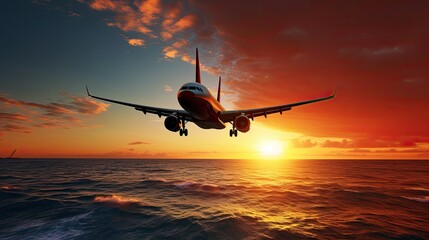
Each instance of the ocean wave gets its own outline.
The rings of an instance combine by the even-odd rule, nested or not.
[[[213,184],[195,182],[193,181],[181,181],[179,180],[169,181],[165,179],[159,178],[155,178],[153,179],[147,179],[140,182],[144,186],[153,187],[160,188],[158,187],[167,188],[174,188],[184,190],[189,190],[206,192],[215,193],[225,190],[226,190],[227,186],[221,186]],[[238,186],[232,186],[231,184],[231,188],[236,187]]]
[[[161,183],[165,183],[169,182],[165,179],[161,178],[155,178],[151,179],[147,179],[142,181],[142,183],[153,184]]]
[[[4,186],[0,186],[0,189],[5,190],[21,190],[22,188],[17,186],[7,185],[2,185]]]
[[[31,221],[27,221],[23,222],[12,229],[9,234],[4,236],[4,239],[49,239],[73,239],[80,236],[85,233],[82,227],[90,217],[93,211],[88,212],[68,217],[53,221],[41,220],[40,219]]]
[[[411,188],[408,190],[417,191],[429,192],[429,189],[420,187],[413,187],[415,188]]]
[[[146,170],[146,172],[172,172],[172,170],[168,169],[150,169]]]
[[[93,179],[81,178],[83,179],[78,179],[71,181],[64,182],[60,182],[56,185],[65,186],[76,186],[87,185],[99,183],[99,181],[91,180]]]
[[[94,202],[102,203],[106,203],[118,205],[131,205],[135,204],[140,205],[146,205],[146,203],[139,199],[130,197],[126,197],[118,195],[109,195],[105,196],[96,196],[93,201]]]
[[[421,202],[429,202],[429,196],[417,197],[411,197],[401,196],[404,198],[410,200]]]
[[[195,182],[191,182],[185,181],[186,182],[181,182],[173,184],[178,188],[181,189],[200,190],[210,192],[217,192],[223,189],[225,189],[217,185],[211,184],[203,184]]]

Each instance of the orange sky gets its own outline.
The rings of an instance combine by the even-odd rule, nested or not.
[[[40,97],[48,90],[39,89],[39,93],[23,94],[6,85],[0,94],[0,153],[2,157],[17,147],[19,157],[108,157],[209,158],[270,158],[260,149],[264,144],[277,142],[282,150],[278,158],[406,158],[427,159],[429,155],[429,115],[427,108],[429,101],[429,57],[428,3],[424,1],[341,1],[319,2],[297,1],[254,2],[244,5],[239,1],[123,1],[97,0],[78,2],[71,5],[33,3],[31,7],[44,14],[71,21],[77,29],[88,28],[93,30],[79,33],[84,38],[94,38],[94,43],[102,54],[108,50],[128,47],[124,54],[94,57],[94,65],[87,64],[88,68],[98,69],[98,64],[108,57],[127,59],[133,54],[140,54],[135,59],[147,59],[162,71],[156,71],[142,64],[140,72],[127,72],[120,62],[92,75],[77,75],[79,80],[62,80],[64,84],[52,84],[55,80],[49,80],[50,99]],[[338,85],[338,94],[334,100],[295,108],[282,116],[278,115],[255,119],[249,132],[230,139],[228,129],[221,131],[204,131],[189,123],[190,136],[185,138],[166,130],[157,116],[147,116],[123,106],[113,106],[89,99],[84,96],[84,84],[88,82],[98,95],[149,105],[179,108],[175,95],[180,85],[193,79],[193,57],[195,46],[200,48],[204,73],[203,82],[215,93],[217,76],[222,75],[224,82],[222,103],[228,108],[252,108],[280,104],[328,95]],[[105,32],[102,39],[90,34],[95,30]],[[122,40],[106,46],[100,46],[111,38]],[[128,81],[135,75],[145,80],[141,83]],[[75,51],[73,43],[64,48],[71,53]],[[4,69],[19,67],[9,64],[1,63]],[[101,79],[104,73],[118,80]],[[30,31],[21,26],[16,31],[23,33]],[[77,36],[65,28],[63,34]],[[54,69],[63,69],[59,60]],[[79,62],[86,57],[73,55]],[[35,82],[27,79],[29,86]],[[16,18],[29,17],[22,14]],[[38,48],[30,44],[27,48]]]

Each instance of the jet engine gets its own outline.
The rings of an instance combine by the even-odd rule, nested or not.
[[[235,119],[235,126],[237,130],[244,133],[249,131],[250,127],[250,122],[249,118],[243,115],[239,116]]]
[[[164,124],[164,126],[169,130],[173,132],[176,132],[180,130],[181,128],[181,122],[178,117],[174,116],[169,116],[165,119]]]

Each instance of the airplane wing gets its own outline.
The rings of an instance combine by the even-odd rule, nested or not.
[[[88,87],[86,87],[87,92],[88,96],[97,99],[105,101],[123,105],[131,107],[138,111],[142,111],[144,114],[149,113],[158,115],[159,117],[164,116],[168,116],[175,115],[179,117],[188,121],[193,121],[193,119],[190,114],[183,110],[173,109],[161,108],[155,107],[136,104],[132,103],[124,102],[116,100],[105,98],[92,95],[89,92]]]
[[[325,97],[314,99],[298,102],[281,105],[261,108],[249,109],[238,110],[224,111],[221,112],[219,117],[221,121],[226,122],[230,122],[234,121],[236,117],[244,114],[246,116],[252,119],[252,121],[254,117],[265,116],[266,118],[268,114],[278,113],[282,114],[282,112],[290,110],[294,107],[307,104],[313,103],[330,99],[335,97],[336,92],[336,88],[334,92],[332,95]]]

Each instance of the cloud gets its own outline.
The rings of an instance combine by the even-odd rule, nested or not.
[[[176,49],[171,46],[168,46],[163,49],[164,57],[167,58],[176,58],[177,55],[178,57],[178,53],[179,53],[177,49]]]
[[[59,124],[54,122],[44,122],[46,123],[41,123],[33,125],[34,127],[43,128],[65,128],[67,127],[63,127]]]
[[[321,145],[322,147],[329,148],[347,148],[351,147],[351,142],[345,139],[341,140],[343,141],[335,141],[327,140],[323,143]]]
[[[72,101],[71,102],[71,109],[75,111],[76,112],[86,114],[98,114],[102,112],[107,111],[108,106],[110,105],[102,102],[101,102],[85,97],[70,96],[74,100]]]
[[[84,123],[87,118],[88,117],[97,115],[107,110],[109,104],[102,103],[85,97],[63,95],[63,100],[58,102],[44,103],[39,103],[13,99],[3,94],[0,94],[0,106],[2,106],[10,112],[0,112],[0,126],[3,131],[26,133],[30,133],[32,127],[41,128],[87,128],[91,128],[95,126],[89,126]]]
[[[27,127],[14,124],[0,124],[0,128],[2,131],[9,132],[27,133],[31,133],[31,132],[30,128]]]
[[[164,85],[164,91],[167,92],[172,92],[173,90],[171,86],[169,85]]]
[[[23,121],[27,122],[30,120],[27,117],[21,114],[16,114],[0,112],[0,119],[11,121]]]
[[[162,24],[164,31],[165,32],[169,33],[171,36],[188,28],[191,28],[195,23],[197,19],[196,15],[190,14],[183,17],[176,21],[174,21],[171,19],[166,19]],[[164,40],[168,40],[170,39],[166,39]]]
[[[170,158],[175,155],[165,152],[160,152],[154,153],[147,151],[142,152],[138,152],[134,150],[128,149],[121,150],[116,150],[107,152],[85,153],[54,153],[51,151],[45,152],[41,152],[33,153],[27,157],[37,157],[60,158],[104,158],[102,159],[109,158],[132,158],[151,159],[166,158]]]
[[[141,13],[143,13],[142,20],[143,23],[147,24],[151,24],[157,17],[157,16],[161,11],[160,0],[144,0],[136,3]]]
[[[44,7],[44,9],[46,9],[52,11],[63,12],[67,14],[68,16],[73,17],[81,17],[81,15],[73,10],[70,9],[72,4],[61,4],[61,3],[50,0],[32,0],[31,3],[37,5]],[[82,0],[77,0],[80,1]]]
[[[317,146],[317,142],[313,142],[313,141],[309,139],[303,140],[302,141],[298,139],[295,139],[290,142],[294,148],[311,148]]]
[[[145,144],[143,145],[150,144],[148,142],[136,141],[132,141],[134,142],[131,142],[127,145],[140,145]]]
[[[421,144],[428,143],[429,139],[423,138],[410,138],[390,139],[392,138],[386,139],[362,138],[358,138],[351,140],[346,139],[338,140],[326,140],[320,143],[320,146],[326,148],[351,148],[355,149],[370,148],[372,149],[377,148],[416,148]]]
[[[144,40],[142,39],[129,39],[128,42],[129,45],[134,46],[143,46],[144,44]]]
[[[381,157],[392,156],[398,158],[409,159],[416,158],[420,158],[427,159],[429,156],[429,149],[427,148],[423,148],[403,149],[390,148],[388,149],[353,149],[346,152],[353,154],[357,154],[362,157],[372,157],[377,156]]]
[[[153,39],[160,37],[164,41],[173,40],[176,35],[188,29],[191,30],[195,30],[193,28],[196,24],[199,17],[193,13],[186,13],[182,6],[182,2],[175,2],[156,0],[123,1],[103,0],[93,0],[88,2],[88,6],[94,10],[102,12],[109,12],[111,17],[106,23],[109,26],[118,28],[125,32],[131,32],[129,31],[140,33]],[[131,39],[127,42],[133,46],[140,46],[144,45],[143,39],[138,38],[139,41]],[[180,48],[180,46],[175,45],[174,48]]]
[[[106,10],[112,10],[116,8],[117,6],[116,2],[115,2],[111,0],[95,0],[90,3],[90,7],[94,9],[99,11]]]
[[[17,100],[0,95],[0,102],[8,106],[12,105],[19,108],[26,107],[30,107],[42,110],[45,112],[44,115],[51,116],[57,116],[73,114],[77,113],[90,114],[98,114],[107,110],[108,104],[100,102],[87,98],[72,96],[68,97],[71,101],[68,103],[61,103],[55,102],[47,104],[43,104],[25,101]]]
[[[424,89],[429,89],[429,81],[404,82],[403,79],[429,79],[429,69],[424,67],[429,53],[427,42],[429,35],[426,26],[428,22],[426,14],[422,9],[429,7],[429,3],[423,2],[412,4],[405,2],[396,2],[384,8],[381,3],[356,1],[351,3],[337,1],[333,4],[279,1],[268,4],[261,2],[248,5],[244,9],[240,2],[213,1],[193,1],[194,5],[201,10],[198,14],[198,20],[202,19],[212,25],[219,40],[221,69],[226,76],[225,87],[235,92],[235,108],[260,107],[298,101],[328,95],[339,83],[341,86],[335,99],[331,101],[298,107],[287,113],[290,118],[284,119],[277,118],[265,124],[282,129],[320,137],[336,137],[349,139],[387,137],[396,139],[417,136],[429,136],[429,114],[426,110],[429,96]],[[326,145],[342,146],[349,143],[325,143]],[[351,49],[350,53],[344,54],[341,49]],[[191,59],[184,56],[182,60],[187,62]],[[397,24],[398,17],[405,20]]]
[[[152,26],[159,17],[162,9],[160,0],[152,0],[134,1],[133,3],[125,1],[99,0],[94,0],[89,2],[89,7],[97,11],[104,11],[113,13],[114,19],[108,20],[107,25],[112,27],[116,27],[126,32],[131,31],[141,33],[148,36],[152,38],[157,37],[153,33]]]

